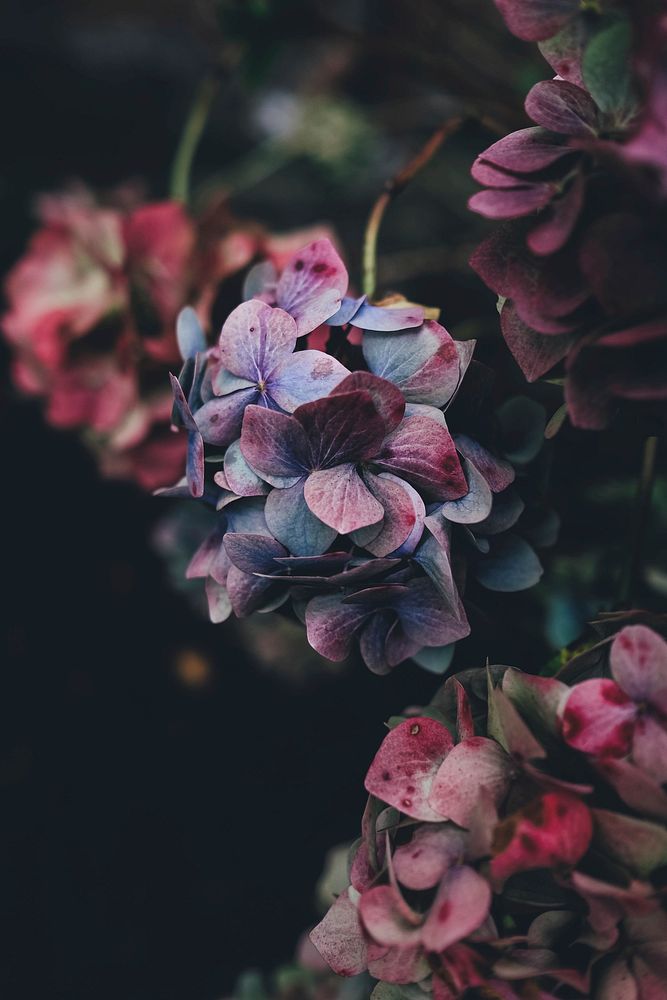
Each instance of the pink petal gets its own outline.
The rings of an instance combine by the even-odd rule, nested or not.
[[[465,834],[446,824],[424,824],[416,827],[411,840],[394,851],[393,861],[396,878],[408,889],[421,890],[432,888],[439,883],[446,872],[451,866],[461,861],[464,856],[465,846]]]
[[[364,481],[384,511],[384,515],[379,533],[373,531],[372,538],[366,542],[355,534],[355,543],[364,547],[376,557],[382,557],[394,552],[410,541],[409,550],[413,551],[421,536],[426,510],[422,499],[412,487],[399,478],[387,473],[383,473],[377,476],[368,472],[364,475]]]
[[[357,371],[350,374],[332,390],[331,395],[335,395],[352,392],[356,390],[363,390],[369,393],[378,412],[384,421],[385,425],[385,433],[392,431],[399,425],[405,411],[405,398],[399,389],[388,380],[370,372]]]
[[[369,945],[369,955],[368,970],[371,976],[387,983],[410,984],[421,982],[428,975],[430,970],[420,946],[403,948],[396,947],[388,949],[384,946],[377,945],[373,947]],[[375,957],[371,956],[375,947]]]
[[[357,905],[352,899],[349,890],[340,895],[321,922],[311,931],[310,938],[320,954],[336,974],[343,976],[352,976],[366,971],[368,958],[367,948],[359,920]]]
[[[562,864],[574,866],[586,852],[592,837],[592,822],[589,810],[578,798],[561,793],[551,792],[542,796],[503,822],[496,828],[494,839],[495,856],[491,862],[491,874],[496,885],[500,886],[513,874],[539,868],[550,868]]]
[[[541,256],[554,253],[561,249],[569,239],[579,218],[584,202],[586,188],[584,173],[578,172],[570,184],[560,197],[553,199],[548,209],[540,218],[538,223],[527,236],[527,244],[534,253]]]
[[[378,944],[403,948],[413,947],[420,942],[422,917],[410,910],[402,899],[398,891],[391,885],[375,886],[363,893],[359,902],[359,917],[365,929]]]
[[[644,816],[667,820],[667,795],[655,780],[630,761],[606,757],[595,762],[596,769],[614,788],[622,800],[633,809]]]
[[[529,382],[535,381],[545,374],[566,356],[574,340],[570,334],[543,334],[534,330],[522,321],[512,303],[507,301],[501,312],[501,329],[506,342],[521,370]]]
[[[308,641],[313,648],[327,658],[334,661],[342,661],[349,653],[354,637],[354,633],[368,616],[369,612],[363,605],[343,604],[340,594],[317,596],[310,600],[306,608],[305,617]]]
[[[632,761],[661,785],[667,782],[667,731],[664,725],[653,716],[649,714],[641,714],[635,725],[632,747]]]
[[[354,464],[349,463],[312,472],[305,482],[304,497],[311,512],[324,523],[343,535],[383,520],[384,512],[383,507],[368,489],[360,477]]]
[[[468,486],[456,452],[456,448],[448,430],[426,417],[415,416],[404,419],[397,429],[385,439],[381,452],[375,459],[375,463],[384,470],[395,473],[431,498],[441,500],[451,500],[460,498],[468,492]]]
[[[436,897],[432,905],[422,933],[422,940],[426,950],[440,953],[461,940],[478,928],[485,921],[490,909],[492,896],[490,884],[473,869],[467,866],[451,868],[443,879]]]
[[[511,188],[489,189],[476,193],[469,199],[468,208],[487,218],[498,220],[508,220],[531,215],[548,205],[556,192],[554,185],[545,182],[524,185]]]
[[[303,427],[293,417],[255,405],[250,405],[244,411],[240,447],[244,457],[251,467],[261,475],[265,473],[271,476],[301,478],[308,466],[309,444]]]
[[[224,474],[227,488],[238,496],[256,496],[267,495],[270,491],[270,486],[258,477],[256,473],[249,466],[240,449],[240,440],[235,440],[226,450],[224,460]]]
[[[428,404],[438,407],[443,406],[452,398],[460,380],[461,366],[457,345],[445,328],[435,321],[426,321],[419,329],[390,335],[376,334],[366,334],[362,345],[365,359],[373,372],[397,386],[407,401],[422,404]]]
[[[511,759],[495,740],[474,736],[454,746],[441,765],[435,777],[428,802],[438,814],[466,828],[475,809],[480,792],[485,789],[497,808],[508,792],[514,768]]]
[[[291,354],[296,344],[297,336],[296,324],[292,316],[280,309],[274,309],[255,298],[241,304],[233,310],[223,325],[219,341],[220,360],[224,368],[233,374],[250,380],[256,383],[266,378],[275,368],[282,359]]]
[[[457,733],[459,741],[467,740],[475,736],[475,731],[471,708],[469,699],[465,689],[458,679],[452,678],[453,684],[456,694],[456,699],[457,707],[456,711],[457,727]]]
[[[304,428],[310,443],[309,469],[328,468],[350,462],[358,462],[375,457],[386,434],[386,421],[374,401],[372,393],[366,388],[348,391],[338,386],[331,395],[300,406],[294,411],[294,418]]]
[[[476,441],[466,435],[459,434],[454,438],[458,449],[469,461],[471,461],[484,477],[494,493],[502,492],[514,481],[515,473],[513,466],[507,461],[494,455]]]
[[[312,331],[338,311],[348,286],[348,274],[342,261],[330,240],[325,238],[314,241],[296,253],[280,276],[276,290],[276,303],[296,320],[298,336],[302,336]]]
[[[538,41],[549,38],[554,35],[578,13],[580,5],[579,0],[495,0],[496,5],[505,19],[510,30],[521,39],[528,41]]]
[[[516,131],[500,139],[485,150],[480,156],[473,169],[473,176],[481,183],[489,183],[498,184],[497,179],[483,172],[482,165],[486,164],[521,175],[530,174],[550,166],[564,156],[573,154],[573,150],[564,143],[561,137],[552,135],[547,131],[538,127],[531,127]],[[520,182],[521,176],[515,182]]]
[[[365,786],[367,791],[413,818],[437,822],[441,818],[427,802],[437,770],[454,744],[448,730],[438,722],[425,717],[418,717],[401,723],[386,736],[366,775]]]
[[[632,625],[624,627],[615,638],[611,646],[610,661],[612,675],[627,694],[636,702],[647,701],[661,712],[667,714],[667,642],[658,634],[644,625]]]
[[[195,416],[196,423],[203,438],[207,443],[221,447],[230,444],[240,435],[245,408],[258,400],[258,391],[254,388],[246,388],[226,395],[214,397],[197,410]]]
[[[593,679],[584,681],[572,688],[561,710],[562,734],[565,741],[571,746],[586,753],[602,756],[623,757],[629,752],[638,708],[615,681],[604,679]]]

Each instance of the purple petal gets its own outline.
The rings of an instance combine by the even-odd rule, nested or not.
[[[344,392],[338,387],[334,394],[300,406],[294,412],[294,422],[300,424],[311,443],[310,469],[329,468],[339,465],[371,458],[376,454],[386,433],[385,421],[376,406],[369,391],[363,390]]]
[[[267,378],[279,362],[293,351],[297,340],[296,324],[293,318],[281,309],[275,309],[255,298],[243,303],[233,310],[222,327],[219,342],[220,359],[223,367],[234,375],[257,382]]]
[[[408,584],[408,593],[400,597],[394,604],[399,614],[402,626],[407,636],[421,646],[437,646],[448,645],[468,635],[470,630],[465,616],[461,617],[458,606],[449,607],[429,580],[424,578],[413,580]]]
[[[199,431],[194,418],[184,394],[183,390],[179,381],[173,374],[169,373],[170,382],[174,398],[174,403],[179,416],[185,429],[189,432],[193,433]]]
[[[354,633],[362,624],[369,614],[368,609],[360,605],[344,604],[340,594],[314,596],[307,604],[305,617],[308,641],[313,648],[328,659],[341,662],[349,653],[354,637]]]
[[[661,785],[667,782],[667,731],[663,722],[654,715],[646,713],[639,718],[635,726],[632,745],[632,758],[634,763]]]
[[[529,382],[537,380],[566,356],[573,342],[573,337],[569,334],[555,334],[545,335],[532,329],[520,319],[512,302],[506,302],[501,313],[501,327],[504,338],[522,372]]]
[[[273,372],[267,386],[267,392],[277,405],[290,413],[302,404],[313,401],[327,395],[351,373],[335,358],[316,350],[306,350],[294,353],[280,363]]]
[[[280,543],[273,539],[264,535],[227,532],[224,537],[224,546],[228,556],[233,564],[247,574],[271,572],[277,570],[273,559],[287,555],[287,551]]]
[[[452,945],[466,937],[481,926],[489,914],[492,897],[491,888],[487,880],[470,867],[461,866],[450,869],[444,877],[423,928],[422,939],[425,949],[439,954]]]
[[[203,497],[205,484],[204,461],[204,445],[201,434],[194,432],[188,435],[188,440],[186,466],[186,476],[190,491],[193,497]]]
[[[268,526],[275,538],[282,542],[292,555],[305,556],[317,556],[325,552],[336,538],[336,530],[325,524],[311,512],[304,497],[305,480],[301,480],[290,488],[272,491],[266,502],[265,513]]]
[[[510,31],[525,41],[539,41],[549,38],[555,34],[579,12],[580,4],[579,0],[495,0],[496,5],[504,18]]]
[[[224,585],[229,567],[229,562],[222,543],[222,533],[217,527],[203,541],[192,557],[186,570],[186,579],[204,578],[211,576],[218,582]]]
[[[445,759],[435,778],[429,800],[430,805],[444,818],[452,821],[464,828],[468,827],[482,791],[490,795],[495,807],[499,807],[509,790],[514,764],[506,752],[492,739],[474,736],[456,745]]]
[[[481,154],[476,162],[488,163],[503,170],[508,170],[518,174],[530,174],[550,166],[564,156],[571,155],[574,151],[564,143],[562,137],[556,136],[539,127],[530,127],[507,135],[493,144]],[[484,176],[478,172],[479,167],[475,166],[473,176],[482,183],[488,183],[480,178]]]
[[[525,111],[537,124],[557,133],[590,139],[598,126],[599,113],[596,105],[588,93],[581,88],[562,80],[548,80],[534,84],[525,101]]]
[[[340,309],[332,316],[327,319],[327,325],[332,326],[342,326],[348,324],[352,319],[366,300],[366,296],[363,295],[358,298],[344,297],[342,301]]]
[[[579,171],[561,196],[552,200],[548,210],[541,216],[538,224],[532,229],[527,238],[528,247],[537,255],[547,256],[561,250],[570,237],[578,220],[584,204],[585,192],[585,175]]]
[[[427,321],[418,330],[388,336],[380,334],[367,334],[362,345],[365,359],[374,374],[390,381],[399,388],[408,402],[433,405],[437,407],[444,406],[454,394],[460,379],[460,362],[456,344],[444,327],[433,321]]]
[[[473,195],[468,202],[468,208],[487,218],[498,220],[506,220],[531,215],[548,205],[556,192],[554,185],[548,182],[543,182],[513,187],[504,187],[500,189],[488,189]]]
[[[341,534],[346,534],[382,520],[384,513],[383,508],[364,483],[358,473],[354,464],[346,463],[331,468],[318,470],[310,474],[305,482],[304,496],[309,508],[315,516]]]
[[[580,87],[584,86],[581,64],[584,52],[590,38],[591,32],[590,25],[582,18],[576,17],[562,28],[557,34],[539,43],[539,50],[558,76],[567,81]]]
[[[352,321],[354,326],[364,331],[387,332],[403,330],[421,326],[424,320],[424,311],[422,307],[414,305],[384,307],[364,303],[354,315]]]
[[[497,493],[502,491],[512,484],[515,478],[515,470],[509,462],[494,455],[485,448],[478,442],[466,435],[460,434],[455,436],[455,443],[460,453],[471,462],[482,475],[488,484],[493,493]]]
[[[310,939],[320,954],[336,974],[342,976],[353,976],[364,972],[367,967],[367,948],[359,919],[357,906],[350,896],[352,891],[348,890],[339,896],[323,919],[310,934]]]
[[[329,239],[321,239],[312,242],[293,257],[281,275],[276,290],[276,303],[296,320],[298,336],[303,336],[325,322],[339,310],[348,285],[348,274],[343,263]]]
[[[224,486],[216,477],[216,482],[224,488],[230,490],[238,496],[258,496],[267,495],[270,491],[270,486],[256,475],[247,463],[240,449],[240,441],[236,440],[227,448],[224,459]]]
[[[648,702],[662,713],[667,715],[667,642],[659,635],[644,625],[631,625],[624,628],[615,638],[611,646],[610,663],[613,677],[628,695],[636,702]]]
[[[265,605],[270,595],[270,590],[273,586],[272,580],[249,574],[243,571],[233,564],[229,571],[226,584],[228,596],[234,613],[237,617],[244,617],[256,611]]]
[[[369,769],[365,781],[366,790],[388,804],[416,819],[437,822],[440,818],[428,803],[433,780],[442,762],[453,746],[453,740],[449,732],[442,724],[426,717],[419,717],[406,720],[397,726],[386,736]]]
[[[385,433],[389,433],[399,425],[405,411],[405,397],[392,383],[374,373],[359,371],[350,374],[332,391],[332,395],[347,393],[358,390],[365,390],[370,394],[377,410],[383,419],[385,426]]]
[[[360,634],[360,652],[366,666],[374,673],[381,676],[389,673],[396,664],[391,662],[387,655],[387,640],[390,629],[395,622],[395,616],[390,610],[373,614],[363,628]]]
[[[240,435],[244,412],[247,406],[255,403],[259,397],[258,389],[254,388],[245,389],[223,396],[217,396],[206,403],[196,412],[195,419],[203,439],[210,444],[220,446],[228,445]]]
[[[441,516],[456,523],[473,524],[484,520],[489,514],[492,508],[493,499],[491,490],[484,477],[471,462],[463,458],[463,468],[468,484],[468,491],[461,499],[447,502],[440,509]]]
[[[627,760],[621,760],[609,757],[599,758],[595,763],[596,770],[609,782],[626,805],[645,817],[651,817],[667,822],[667,795],[660,784],[634,764]]]
[[[424,523],[427,531],[422,542],[415,553],[414,559],[425,571],[442,597],[450,608],[455,609],[462,625],[467,624],[465,614],[462,607],[458,590],[453,578],[450,557],[450,545],[449,530],[445,521],[436,513],[427,517]]]
[[[309,464],[309,446],[306,434],[301,424],[294,417],[251,404],[244,411],[240,445],[242,454],[251,467],[260,474],[288,478],[293,477],[300,478],[307,471]]]
[[[466,493],[468,488],[458,457],[454,443],[448,431],[428,418],[416,416],[404,419],[396,430],[385,439],[381,453],[374,459],[377,466],[406,480],[428,497],[441,500],[458,499]]]

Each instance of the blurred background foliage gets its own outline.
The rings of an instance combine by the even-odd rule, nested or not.
[[[14,941],[0,971],[8,1000],[40,995],[67,1000],[220,1000],[245,968],[271,969],[290,959],[300,932],[317,915],[313,889],[327,848],[354,835],[363,800],[362,779],[388,715],[430,698],[437,680],[408,663],[381,680],[355,662],[343,668],[322,663],[291,624],[266,620],[212,626],[174,589],[157,550],[170,546],[168,531],[159,521],[167,507],[126,485],[101,481],[79,441],[45,428],[37,405],[17,399],[6,376],[2,379],[0,430],[7,485],[0,781],[8,809],[2,832],[3,897]],[[365,216],[386,179],[404,164],[445,117],[462,112],[471,119],[391,207],[379,238],[379,286],[442,309],[441,320],[455,336],[479,338],[478,359],[495,371],[495,398],[526,391],[552,414],[562,401],[559,385],[525,386],[499,335],[495,301],[465,264],[485,225],[466,210],[472,159],[495,135],[526,124],[522,103],[529,85],[549,74],[537,51],[508,35],[491,0],[91,0],[24,0],[4,12],[0,46],[5,145],[0,171],[3,273],[22,251],[32,226],[33,196],[79,179],[102,192],[132,182],[153,198],[167,197],[172,159],[186,115],[201,81],[212,75],[220,84],[193,171],[194,203],[222,186],[236,215],[282,230],[321,221],[333,223],[357,286]],[[535,671],[584,633],[586,619],[619,601],[644,429],[630,426],[592,435],[564,426],[541,460],[542,487],[562,520],[559,544],[546,556],[543,583],[525,594],[470,595],[473,635],[457,649],[455,667],[502,661]],[[639,603],[655,606],[667,595],[667,483],[663,451],[646,545]],[[239,297],[241,278],[216,305],[218,323]]]

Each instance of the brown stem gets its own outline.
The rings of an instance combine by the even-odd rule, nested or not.
[[[658,436],[648,436],[644,444],[641,473],[638,484],[633,522],[633,536],[629,559],[624,582],[622,600],[623,606],[630,608],[634,602],[641,572],[650,508],[655,477],[658,446]]]
[[[429,161],[445,140],[459,129],[464,120],[462,116],[457,116],[447,120],[435,131],[417,154],[407,165],[385,184],[384,189],[373,206],[368,219],[365,232],[362,263],[363,277],[362,285],[364,293],[370,298],[374,295],[376,287],[377,240],[380,226],[386,210],[389,205],[416,175]]]

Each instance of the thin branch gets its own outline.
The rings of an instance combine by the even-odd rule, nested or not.
[[[374,204],[367,222],[364,239],[362,267],[363,271],[363,291],[370,299],[376,290],[376,267],[378,234],[386,209],[415,176],[430,160],[446,139],[460,128],[464,119],[460,116],[456,116],[443,123],[433,134],[412,160],[398,173],[386,183],[383,191]]]
[[[189,200],[190,186],[190,178],[193,160],[204,130],[211,108],[220,88],[220,72],[215,72],[203,80],[198,88],[183,129],[174,158],[171,172],[170,185],[170,197],[186,204]]]

